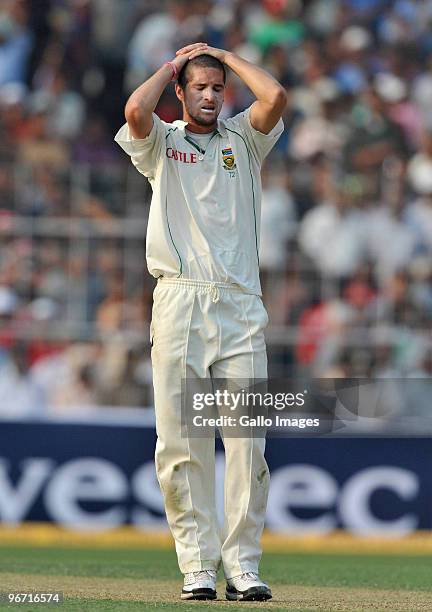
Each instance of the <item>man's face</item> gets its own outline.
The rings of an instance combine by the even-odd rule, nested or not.
[[[225,88],[222,71],[216,68],[208,68],[195,66],[188,71],[188,80],[184,90],[177,85],[176,92],[183,105],[183,119],[189,123],[194,123],[203,127],[211,127],[215,125],[223,104]]]

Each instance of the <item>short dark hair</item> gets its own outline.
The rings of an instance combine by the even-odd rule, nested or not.
[[[213,68],[221,70],[223,74],[223,81],[225,85],[226,79],[226,70],[224,65],[221,61],[214,57],[210,55],[206,54],[202,54],[192,59],[185,63],[179,73],[177,81],[179,86],[184,89],[188,81],[188,77],[191,67],[197,66],[207,68]]]

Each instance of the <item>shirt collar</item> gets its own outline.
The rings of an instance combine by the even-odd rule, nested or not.
[[[215,131],[221,136],[225,137],[226,135],[226,129],[223,121],[218,119],[217,124],[216,130]],[[179,119],[179,120],[174,121],[173,124],[175,126],[185,135],[185,129],[187,124],[188,123],[184,121]]]

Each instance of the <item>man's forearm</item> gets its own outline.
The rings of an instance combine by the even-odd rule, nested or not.
[[[172,68],[168,65],[164,65],[154,74],[134,91],[129,98],[125,107],[125,116],[134,137],[141,138],[146,137],[151,130],[153,122],[152,115],[164,90],[172,78]]]
[[[252,91],[258,101],[272,105],[278,97],[285,94],[284,90],[280,83],[267,72],[261,68],[247,61],[233,53],[227,52],[224,59],[225,63]]]
[[[199,51],[207,46],[205,43],[200,42],[191,44],[187,48],[187,52],[180,54],[177,52],[176,57],[170,62],[164,65],[152,76],[132,93],[125,107],[125,115],[133,136],[136,138],[145,138],[150,133],[153,123],[152,113],[153,113],[165,88],[173,77],[173,70],[179,75],[182,68],[189,59],[191,55],[194,51]]]

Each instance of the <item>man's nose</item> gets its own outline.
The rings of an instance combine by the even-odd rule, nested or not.
[[[208,101],[214,101],[215,97],[215,92],[211,89],[207,89],[204,91],[205,99]]]

